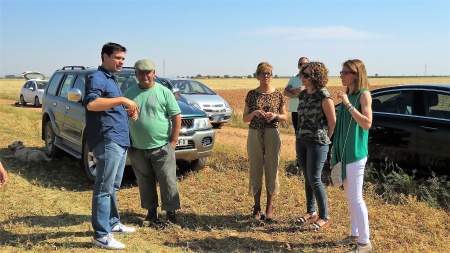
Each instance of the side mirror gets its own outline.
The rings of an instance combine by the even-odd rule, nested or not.
[[[177,100],[180,98],[180,89],[178,88],[174,88],[176,87],[172,88],[172,91],[174,95]]]
[[[68,100],[74,102],[78,102],[82,101],[82,94],[80,90],[76,88],[72,88],[68,90]]]

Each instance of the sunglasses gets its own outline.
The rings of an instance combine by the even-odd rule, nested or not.
[[[356,72],[346,71],[340,71],[340,75],[345,75],[343,76],[350,74],[356,74]]]
[[[260,73],[259,76],[264,77],[268,77],[272,76],[272,73],[268,72],[262,72],[264,73]]]
[[[310,78],[310,75],[305,73],[301,73],[301,76],[307,79]]]

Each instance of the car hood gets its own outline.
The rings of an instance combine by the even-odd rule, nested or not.
[[[179,106],[181,110],[182,118],[195,117],[207,117],[206,113],[205,112],[201,110],[191,106],[181,101],[177,101]]]
[[[220,104],[225,104],[224,99],[218,95],[199,95],[195,94],[195,95],[186,94],[182,94],[180,95],[186,99],[194,101],[199,104],[217,104],[222,103]]]
[[[39,72],[33,71],[27,71],[22,73],[23,77],[27,80],[34,79],[41,80],[45,80],[45,75]]]

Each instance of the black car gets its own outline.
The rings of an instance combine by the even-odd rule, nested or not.
[[[392,161],[405,171],[411,171],[416,170],[416,174],[430,175],[432,171],[439,175],[445,175],[450,176],[450,84],[411,84],[382,88],[371,91],[372,95],[373,122],[369,132],[369,161]]]

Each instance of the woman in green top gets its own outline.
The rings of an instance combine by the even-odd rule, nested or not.
[[[362,192],[365,166],[368,154],[368,131],[372,124],[372,99],[369,90],[369,83],[365,67],[362,61],[355,59],[344,62],[340,76],[343,86],[346,86],[346,92],[338,92],[337,97],[341,99],[342,103],[337,109],[337,121],[333,138],[332,157],[332,166],[339,162],[342,156],[342,172],[343,184],[350,209],[351,227],[351,235],[337,244],[347,244],[359,242],[356,249],[350,252],[371,252],[372,248],[370,239],[367,207],[363,199]]]

